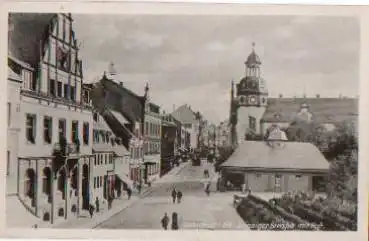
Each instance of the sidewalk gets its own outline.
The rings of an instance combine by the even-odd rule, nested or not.
[[[62,220],[58,223],[51,225],[50,223],[46,223],[42,221],[38,225],[39,228],[56,228],[65,229],[69,228],[88,229],[92,229],[104,222],[113,216],[119,213],[123,210],[135,204],[140,199],[145,197],[150,194],[155,187],[160,186],[160,183],[166,182],[177,175],[185,166],[189,165],[189,162],[185,162],[174,168],[165,175],[160,178],[156,179],[151,185],[151,187],[145,186],[142,190],[141,194],[133,193],[129,201],[125,195],[122,198],[114,200],[112,209],[95,213],[92,220],[87,212],[77,217],[72,218],[67,220]]]

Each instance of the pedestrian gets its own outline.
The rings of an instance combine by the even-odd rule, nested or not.
[[[172,195],[173,203],[174,204],[176,200],[177,193],[175,188],[173,188],[171,195]]]
[[[138,193],[141,194],[141,188],[142,188],[141,184],[139,184],[137,185]]]
[[[132,193],[131,187],[130,189],[128,186],[127,190],[128,200],[130,200]]]
[[[96,210],[97,214],[99,211],[99,200],[97,196],[96,198],[95,202]]]
[[[178,230],[178,214],[175,212],[173,212],[172,215],[172,220],[171,229],[174,230]]]
[[[182,192],[180,191],[178,191],[177,194],[177,200],[179,204],[181,201],[182,196]]]
[[[206,193],[209,197],[210,193],[210,183],[209,181],[206,185],[205,190]]]
[[[94,211],[94,207],[91,203],[90,205],[89,208],[89,212],[91,219],[93,217]]]
[[[169,218],[167,214],[168,213],[165,213],[163,218],[161,219],[161,223],[164,230],[168,230],[167,229],[169,222]]]

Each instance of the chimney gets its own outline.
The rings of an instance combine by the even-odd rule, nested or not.
[[[281,94],[279,94],[279,98],[283,98],[283,95]]]
[[[316,94],[316,98],[320,98],[320,94]]]

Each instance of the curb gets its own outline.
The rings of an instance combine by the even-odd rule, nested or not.
[[[138,196],[138,199],[134,201],[128,205],[123,207],[110,215],[106,217],[102,220],[97,221],[85,224],[86,225],[81,225],[80,229],[81,228],[86,228],[94,229],[98,226],[105,222],[111,218],[115,216],[127,208],[128,208],[135,204],[141,199],[146,197],[151,193],[154,191],[155,187],[160,185],[160,179],[161,180],[171,175],[176,175],[185,167],[187,166],[187,163],[183,163],[183,165],[178,167],[178,171],[177,169],[173,174],[172,173],[168,173],[161,178],[157,179],[158,182],[154,182],[154,185],[149,188]]]

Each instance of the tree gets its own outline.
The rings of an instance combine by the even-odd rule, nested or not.
[[[336,159],[330,162],[330,166],[328,178],[328,197],[337,197],[343,200],[347,200],[356,201],[357,189],[357,179],[358,163],[358,159],[357,150],[348,151],[344,154],[339,155]]]
[[[294,121],[290,124],[286,130],[286,133],[288,140],[292,141],[303,142],[309,142],[318,145],[322,142],[325,129],[321,124],[314,122],[308,122],[303,120],[299,120],[299,119]]]

